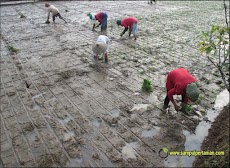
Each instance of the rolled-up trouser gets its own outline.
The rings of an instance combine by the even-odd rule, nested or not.
[[[132,23],[132,31],[131,29],[132,34],[136,34],[137,30],[137,23]]]
[[[106,13],[102,13],[102,19],[103,17],[101,25],[101,31],[108,29],[107,28],[107,17],[108,17]]]
[[[61,13],[57,13],[57,14],[53,16],[53,21],[55,21],[55,17],[57,17],[57,16],[61,19],[63,19],[61,15],[59,14]]]

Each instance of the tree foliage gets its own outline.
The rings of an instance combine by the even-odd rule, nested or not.
[[[213,25],[212,26],[210,31],[203,31],[199,36],[200,40],[198,44],[199,50],[202,54],[204,54],[213,65],[217,68],[221,75],[221,77],[224,83],[226,89],[227,87],[228,91],[230,91],[229,86],[229,73],[228,73],[230,68],[229,63],[229,45],[230,29],[228,25],[226,6],[224,2],[225,11],[226,25],[227,26]]]

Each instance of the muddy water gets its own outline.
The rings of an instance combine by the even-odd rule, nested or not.
[[[100,118],[96,118],[91,121],[92,125],[98,128],[100,125],[102,121]]]
[[[147,110],[147,106],[148,108],[149,104],[135,104],[131,110],[129,111],[143,111]]]
[[[136,157],[136,151],[133,149],[137,148],[137,142],[132,142],[130,143],[126,143],[126,144],[122,149],[122,153],[124,158],[129,159],[127,158],[131,158],[135,159]]]
[[[112,117],[116,118],[119,117],[120,113],[118,109],[113,109],[111,112]]]
[[[225,106],[229,103],[229,93],[226,88],[216,96],[215,104],[213,109],[208,110],[206,116],[204,117],[207,117],[211,122],[205,122],[207,121],[201,121],[196,128],[195,134],[191,134],[189,131],[185,130],[183,130],[183,134],[186,136],[185,147],[185,151],[195,151],[193,150],[199,151],[202,143],[204,139],[208,134],[208,130],[211,126],[211,123],[212,122],[214,121],[217,116],[223,108]],[[164,162],[165,166],[170,167],[192,167],[192,164],[195,159],[195,156],[168,156],[165,160]]]
[[[160,130],[160,127],[154,126],[156,127],[151,128],[150,130],[146,130],[142,131],[142,132],[141,136],[144,137],[152,137],[158,135]]]
[[[76,158],[72,159],[67,163],[65,167],[74,167],[79,166],[82,162],[82,158]]]

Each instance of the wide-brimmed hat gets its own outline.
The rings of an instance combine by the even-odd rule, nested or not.
[[[117,20],[116,24],[117,22],[117,25],[121,25],[121,20]]]
[[[197,83],[191,83],[187,85],[186,90],[186,94],[190,101],[191,100],[193,102],[194,102],[198,99],[200,92],[196,84]]]
[[[97,42],[93,45],[92,49],[93,53],[97,55],[101,54],[106,52],[107,47],[105,43],[103,42]]]

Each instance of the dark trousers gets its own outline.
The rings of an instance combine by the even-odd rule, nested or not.
[[[166,96],[164,101],[164,105],[167,106],[168,106],[168,105],[170,101],[170,100],[166,94]],[[186,97],[184,93],[182,96],[182,102],[186,101],[185,100],[185,96]],[[168,89],[167,92],[168,94]]]
[[[102,15],[103,19],[101,25],[101,31],[108,29],[107,28],[107,19],[108,17],[106,13],[103,13]]]
[[[53,22],[55,22],[55,17],[57,17],[57,15],[60,19],[64,20],[60,14],[59,12],[58,14],[54,15],[53,18]]]

